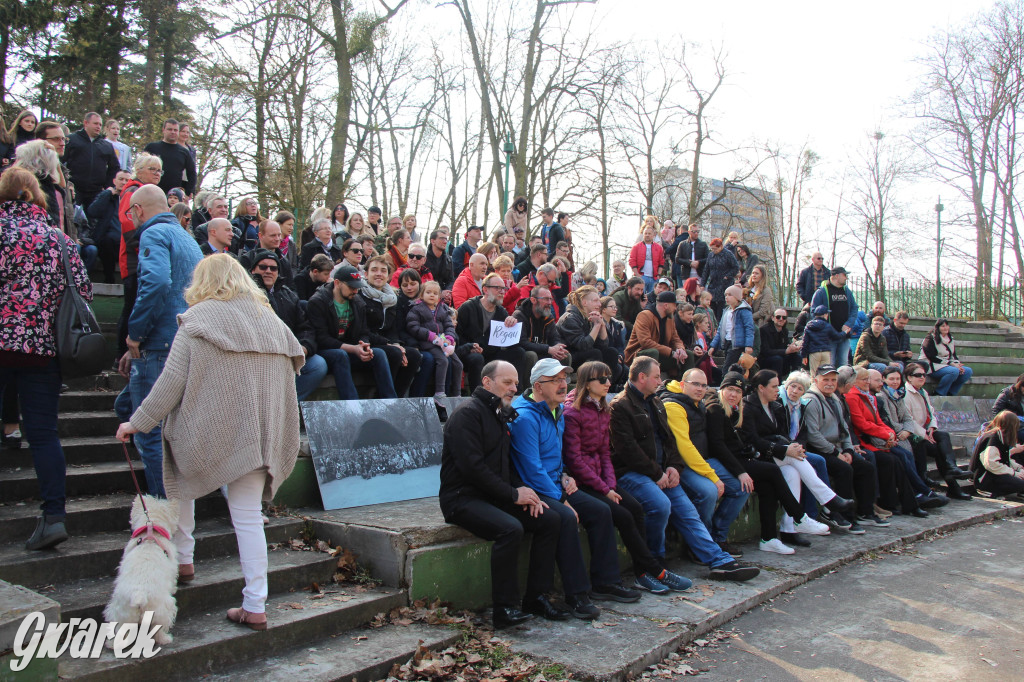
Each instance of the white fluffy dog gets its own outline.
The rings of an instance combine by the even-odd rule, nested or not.
[[[146,495],[145,502],[154,528],[150,533],[139,495],[134,498],[131,511],[132,538],[124,550],[112,596],[104,611],[104,617],[107,622],[124,622],[141,623],[145,611],[153,611],[152,624],[162,626],[155,635],[156,644],[165,645],[172,641],[170,630],[176,618],[177,607],[174,595],[177,589],[178,567],[176,549],[170,538],[178,525],[178,503]]]

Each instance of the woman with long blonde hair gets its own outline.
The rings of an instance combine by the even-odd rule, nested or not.
[[[150,431],[163,421],[164,451],[163,480],[168,499],[179,500],[179,524],[173,535],[179,566],[179,581],[194,580],[194,501],[226,485],[228,506],[237,539],[244,582],[242,607],[229,609],[226,618],[259,631],[267,628],[267,547],[260,502],[269,501],[295,465],[299,443],[299,420],[294,378],[304,364],[304,353],[296,338],[271,308],[266,297],[236,259],[227,254],[215,254],[199,262],[184,296],[190,307],[179,318],[179,325],[162,373],[129,422],[121,423],[116,436],[125,443],[132,434]]]

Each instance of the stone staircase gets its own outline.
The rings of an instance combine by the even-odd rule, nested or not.
[[[289,550],[289,540],[308,536],[311,526],[299,514],[273,516],[266,529],[269,553],[268,631],[258,633],[225,620],[225,610],[240,604],[243,581],[237,557],[237,547],[224,500],[219,492],[196,501],[196,580],[177,590],[178,618],[172,631],[174,641],[153,658],[134,661],[118,660],[107,650],[99,660],[61,659],[58,667],[37,679],[137,680],[144,676],[161,680],[181,680],[213,675],[225,680],[245,676],[267,679],[262,665],[270,660],[279,672],[294,667],[311,680],[369,680],[386,676],[392,664],[410,659],[421,639],[430,647],[448,645],[458,634],[449,628],[425,627],[360,629],[377,615],[408,604],[407,591],[397,586],[332,583],[339,559],[328,552]],[[67,528],[72,538],[51,551],[29,552],[23,548],[38,515],[38,488],[28,448],[0,453],[0,604],[5,594],[23,594],[16,586],[22,586],[58,604],[61,622],[74,618],[101,618],[129,532],[129,511],[134,489],[120,444],[113,438],[117,422],[112,406],[123,381],[114,374],[73,381],[61,399],[59,429],[67,462]],[[6,678],[9,642],[0,641],[0,680]],[[0,634],[11,633],[17,626],[11,611],[6,621],[0,614]],[[141,484],[146,485],[140,462],[134,465]],[[312,652],[321,652],[313,663]]]

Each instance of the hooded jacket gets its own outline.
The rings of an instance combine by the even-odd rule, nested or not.
[[[828,399],[813,386],[807,392],[808,399],[803,406],[803,423],[796,440],[805,446],[808,451],[827,457],[836,456],[843,452],[854,453],[850,429],[843,416],[844,411],[838,395],[833,394]]]
[[[550,315],[539,319],[534,315],[533,300],[526,297],[512,315],[523,324],[519,343],[525,350],[537,353],[540,358],[547,357],[550,346],[563,343],[554,316]]]
[[[545,401],[534,401],[532,389],[528,390],[514,400],[512,406],[519,415],[509,426],[511,437],[511,456],[514,468],[525,485],[539,494],[560,501],[565,497],[560,481],[563,468],[562,447],[565,425],[561,404],[552,411]]]
[[[128,336],[140,343],[143,350],[168,351],[177,331],[176,317],[189,308],[184,297],[185,288],[190,284],[195,267],[203,257],[200,250],[192,237],[182,229],[177,218],[170,212],[157,214],[145,222],[136,231],[139,241],[137,297],[128,323]]]
[[[910,351],[910,337],[906,329],[902,330],[897,329],[894,324],[889,324],[884,328],[882,333],[886,340],[886,347],[890,360],[904,361],[895,357],[894,353],[905,351]]]
[[[802,338],[803,342],[800,352],[801,358],[808,358],[810,354],[818,352],[830,352],[836,343],[846,338],[844,334],[834,329],[827,319],[823,317],[816,317],[804,327]]]
[[[428,350],[434,345],[433,340],[439,335],[446,335],[451,343],[457,343],[457,337],[454,326],[451,320],[451,309],[440,301],[432,312],[423,300],[417,299],[410,307],[406,316],[406,327],[408,334],[416,341],[416,346],[422,350]]]
[[[565,423],[563,441],[563,457],[569,473],[579,485],[589,488],[603,495],[616,487],[617,482],[611,456],[610,435],[611,407],[602,410],[596,401],[585,397],[578,409],[573,404],[576,394],[575,389],[566,396],[563,415]]]
[[[895,435],[893,429],[882,421],[875,396],[863,392],[854,385],[846,395],[846,403],[849,409],[853,428],[863,446],[868,449],[874,451],[884,449],[884,445],[891,436]]]
[[[741,301],[732,311],[732,348],[754,347],[754,335],[757,331],[753,319],[751,306],[745,301]],[[711,343],[711,347],[715,349],[721,348],[723,343],[726,339],[722,338],[722,325],[720,324]]]
[[[617,311],[616,318],[631,326],[635,323],[637,315],[643,310],[643,306],[642,302],[629,296],[628,290],[623,286],[615,291],[612,296],[616,303],[617,307]]]
[[[164,367],[152,390],[131,417],[132,426],[147,433],[163,421],[163,480],[169,499],[195,500],[255,470],[266,467],[267,475],[262,498],[268,501],[293,469],[299,446],[299,419],[294,378],[304,364],[303,350],[293,334],[272,310],[251,299],[201,301],[176,317],[179,326]],[[176,229],[198,249],[192,239],[176,224]]]
[[[820,305],[825,305],[831,312],[831,299],[828,293],[829,279],[825,279],[814,293],[811,302],[811,310]],[[848,319],[838,326],[849,326],[852,330],[857,326],[857,320],[858,306],[852,291],[847,285],[843,287],[846,294],[849,308]]]

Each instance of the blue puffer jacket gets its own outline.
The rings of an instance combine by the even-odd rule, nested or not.
[[[202,253],[194,238],[185,231],[172,213],[161,213],[146,221],[139,229],[138,284],[137,298],[128,324],[129,338],[139,341],[143,350],[168,351],[177,330],[177,315],[189,308],[184,298],[184,291],[191,281],[193,270],[202,258]]]
[[[829,321],[825,318],[816,317],[807,324],[804,329],[803,340],[800,355],[806,359],[811,353],[831,351],[834,344],[846,338],[845,334],[834,329]]]
[[[532,389],[513,400],[512,406],[518,413],[518,417],[509,426],[511,437],[511,457],[514,466],[524,484],[540,494],[558,500],[562,499],[561,475],[563,468],[562,449],[564,430],[563,407],[559,406],[553,415],[546,402],[536,402],[532,396]]]
[[[733,310],[732,347],[739,348],[754,347],[754,333],[758,331],[754,325],[751,306],[743,301]],[[722,330],[721,323],[711,343],[711,348],[720,349],[725,339],[721,338]]]

